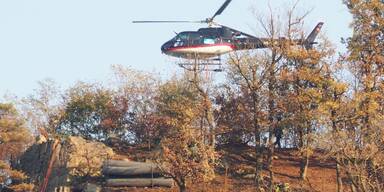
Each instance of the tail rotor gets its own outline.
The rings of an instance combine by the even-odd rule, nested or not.
[[[314,44],[316,44],[315,40],[319,33],[320,33],[321,29],[324,24],[323,22],[319,22],[317,25],[304,41],[304,45],[307,50],[310,49],[312,49]]]

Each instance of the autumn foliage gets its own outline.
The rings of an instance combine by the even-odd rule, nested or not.
[[[276,154],[290,150],[298,161],[295,165],[298,169],[294,178],[298,183],[310,186],[309,174],[313,160],[330,162],[336,176],[335,187],[339,191],[365,192],[372,191],[384,191],[384,42],[384,3],[380,0],[342,0],[354,18],[351,24],[353,35],[342,40],[348,51],[338,55],[331,43],[324,34],[312,48],[295,44],[291,39],[303,38],[305,14],[295,17],[294,11],[296,4],[285,13],[287,18],[272,14],[257,20],[271,40],[285,36],[283,43],[270,42],[272,46],[264,50],[253,50],[231,53],[223,63],[224,75],[216,79],[214,75],[195,70],[178,73],[168,80],[157,74],[140,71],[120,65],[112,65],[112,77],[110,82],[79,82],[66,89],[61,89],[51,80],[42,81],[34,94],[16,101],[16,105],[0,104],[0,170],[5,170],[7,177],[0,173],[0,184],[11,178],[16,183],[9,186],[16,191],[33,187],[22,183],[28,178],[22,173],[11,169],[9,162],[23,152],[30,142],[32,131],[54,139],[74,135],[104,143],[131,157],[156,162],[166,175],[174,179],[181,191],[189,190],[195,185],[212,182],[217,175],[235,178],[245,176],[256,191],[275,191],[286,185],[277,181]],[[231,158],[242,159],[234,162]]]

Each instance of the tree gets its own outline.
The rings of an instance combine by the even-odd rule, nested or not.
[[[199,132],[197,127],[198,123],[198,117],[201,110],[201,104],[198,99],[198,93],[196,89],[188,86],[188,83],[182,80],[173,80],[161,86],[158,101],[158,108],[160,115],[164,116],[166,120],[165,124],[168,129],[167,134],[161,141],[161,151],[157,157],[157,161],[164,172],[175,180],[181,192],[186,191],[188,183],[190,179],[194,182],[211,180],[214,176],[213,164],[215,160],[215,156],[214,149],[211,145],[207,145],[202,138],[204,135]]]
[[[28,126],[31,130],[35,131],[44,132],[48,132],[52,136],[54,136],[58,122],[58,118],[60,117],[62,111],[63,103],[61,95],[61,91],[58,85],[51,79],[47,79],[38,82],[39,88],[34,91],[35,93],[21,99],[19,107],[23,115]]]
[[[319,142],[322,149],[325,149],[325,157],[329,159],[333,159],[336,164],[335,171],[336,169],[336,174],[337,192],[343,192],[343,185],[341,165],[342,165],[344,161],[342,157],[342,148],[340,140],[342,138],[346,130],[345,125],[349,117],[352,110],[350,101],[346,94],[348,90],[348,85],[337,78],[336,71],[342,69],[342,65],[341,67],[340,64],[334,64],[328,69],[327,76],[328,81],[325,86],[325,89],[323,93],[324,102],[319,109],[320,114],[319,115],[324,117],[322,124],[326,129],[325,134],[321,134],[318,138],[318,142]]]
[[[28,129],[26,128],[24,123],[22,119],[18,114],[16,110],[12,104],[0,103],[0,160],[10,160],[16,157],[22,153],[26,149],[27,145],[31,142],[32,136]]]
[[[186,70],[185,75],[188,79],[191,85],[199,94],[199,98],[201,105],[201,118],[200,125],[201,131],[205,133],[204,139],[206,138],[212,147],[215,147],[216,143],[216,134],[217,120],[214,115],[215,108],[214,107],[213,102],[211,98],[212,90],[212,81],[209,81],[208,78],[204,78],[203,71],[209,69],[202,69],[199,65],[199,59],[195,59],[193,66],[191,70]]]
[[[253,134],[255,150],[255,180],[256,188],[261,189],[262,178],[261,174],[263,161],[263,154],[261,138],[262,132],[262,121],[266,119],[261,110],[263,108],[259,105],[262,103],[262,97],[261,97],[263,85],[264,85],[266,78],[268,66],[266,64],[268,63],[265,58],[258,55],[253,55],[249,52],[241,54],[239,53],[231,54],[229,62],[229,76],[233,84],[237,85],[239,90],[241,90],[242,97],[244,97],[245,101],[244,106],[249,109],[251,117],[251,125],[246,125],[248,129],[252,130]]]
[[[245,145],[249,145],[252,140],[253,132],[248,128],[251,123],[251,119],[250,110],[247,104],[246,99],[241,93],[241,92],[236,90],[236,87],[231,86],[230,83],[225,83],[225,85],[218,87],[215,98],[215,105],[219,105],[219,110],[214,111],[217,118],[217,123],[218,145],[228,145],[232,146]]]
[[[78,135],[88,139],[92,139],[101,141],[105,141],[112,135],[116,135],[121,136],[125,134],[131,122],[132,116],[129,111],[124,98],[115,97],[113,92],[96,84],[79,83],[70,89],[69,89],[65,99],[66,101],[63,114],[60,118],[60,123],[58,124],[57,131],[62,134],[74,135]]]
[[[265,111],[266,115],[265,126],[268,127],[266,131],[268,132],[268,140],[266,144],[268,149],[267,156],[267,169],[269,173],[269,183],[268,187],[270,192],[274,191],[274,182],[273,163],[273,159],[275,151],[275,144],[277,143],[280,148],[281,146],[280,142],[282,135],[282,129],[279,125],[282,119],[280,116],[282,110],[280,108],[278,104],[280,94],[279,85],[278,73],[280,72],[281,66],[280,60],[284,57],[282,49],[283,51],[285,49],[285,45],[274,42],[274,39],[278,39],[281,35],[282,31],[277,25],[278,20],[272,12],[267,21],[262,20],[264,19],[258,19],[270,39],[269,45],[273,45],[269,49],[269,51],[265,53],[266,59],[265,72],[266,76],[265,79],[266,83],[264,97],[267,98],[266,102]],[[296,7],[293,7],[288,14],[289,18],[288,23],[289,28],[293,26],[291,19],[293,10]],[[288,28],[288,38],[292,35]],[[297,22],[301,22],[299,18]]]
[[[163,134],[162,130],[156,127],[156,123],[161,117],[155,115],[156,108],[155,102],[159,81],[154,74],[138,71],[118,65],[113,65],[112,70],[113,74],[111,84],[108,88],[99,83],[86,83],[80,82],[64,92],[61,112],[59,115],[59,121],[56,127],[59,133],[82,136],[88,139],[94,139],[102,141],[106,141],[110,138],[120,138],[120,141],[127,142],[133,144],[146,144],[150,150],[151,146],[159,143],[160,138]]]
[[[300,166],[300,179],[306,179],[309,160],[312,151],[316,129],[320,127],[320,121],[321,117],[318,112],[319,108],[323,103],[325,101],[323,96],[326,89],[328,80],[325,69],[329,68],[329,63],[327,60],[333,52],[331,48],[330,50],[325,43],[322,48],[305,51],[304,48],[292,49],[286,55],[288,67],[282,72],[282,78],[287,81],[290,88],[284,105],[288,112],[286,120],[293,128],[298,137],[298,146],[302,159]]]
[[[8,181],[11,181],[9,188],[15,191],[32,191],[33,185],[28,184],[24,183],[27,178],[23,173],[12,169],[6,162],[9,162],[21,154],[25,150],[27,146],[31,141],[32,137],[29,131],[25,126],[23,121],[12,104],[0,103],[0,183],[3,184],[8,185]]]
[[[156,105],[155,98],[158,92],[158,89],[161,83],[156,74],[139,71],[120,65],[112,65],[113,78],[112,85],[116,97],[120,98],[124,98],[126,106],[129,106],[128,111],[133,117],[131,126],[129,128],[129,132],[133,135],[133,139],[136,144],[147,144],[149,151],[152,145],[157,145],[163,134],[165,131],[160,129],[161,125],[156,125],[157,122],[161,122],[162,118],[156,115]]]
[[[383,125],[384,116],[383,105],[383,78],[384,72],[383,68],[384,60],[383,54],[384,46],[383,42],[384,36],[384,5],[383,1],[377,0],[368,1],[366,0],[345,0],[343,1],[350,11],[353,17],[352,27],[354,32],[352,37],[347,40],[348,55],[343,60],[349,65],[349,69],[354,78],[355,82],[351,91],[352,98],[347,102],[348,114],[343,123],[342,129],[339,128],[337,146],[339,147],[338,151],[341,156],[342,161],[340,163],[342,169],[346,174],[351,182],[352,191],[383,191],[383,175],[384,165],[381,160],[384,154]]]

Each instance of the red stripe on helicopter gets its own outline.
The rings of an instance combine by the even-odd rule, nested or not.
[[[227,43],[221,43],[219,44],[205,44],[199,45],[185,46],[170,48],[167,50],[165,51],[173,51],[185,49],[194,48],[201,48],[212,47],[227,46],[231,48],[231,49],[235,49],[235,46],[233,44]]]

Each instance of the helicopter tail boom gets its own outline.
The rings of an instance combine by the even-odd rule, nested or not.
[[[319,33],[320,33],[321,29],[324,24],[323,22],[319,22],[317,25],[304,41],[304,45],[306,49],[312,49],[313,45],[316,44],[315,40]]]

